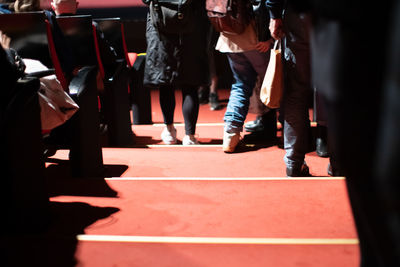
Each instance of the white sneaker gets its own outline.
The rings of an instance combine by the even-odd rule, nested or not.
[[[229,133],[224,131],[223,142],[223,151],[226,153],[230,153],[234,152],[235,149],[238,144],[239,144],[240,140],[240,133]]]
[[[161,138],[164,144],[169,145],[176,144],[177,142],[176,134],[177,134],[176,130],[173,125],[167,125],[163,130],[161,134]]]
[[[182,144],[183,146],[198,145],[199,143],[197,139],[196,139],[194,135],[185,135],[183,139],[182,140]]]

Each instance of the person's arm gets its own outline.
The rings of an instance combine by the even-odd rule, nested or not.
[[[269,27],[271,34],[271,36],[275,39],[281,39],[284,35],[282,17],[283,10],[285,1],[283,0],[267,0],[267,7],[269,8],[270,16],[270,23]]]

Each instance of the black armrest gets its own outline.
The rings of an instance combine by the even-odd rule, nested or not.
[[[81,68],[78,73],[74,76],[69,85],[69,94],[72,95],[78,95],[88,87],[91,81],[93,74],[93,73],[97,72],[97,67],[95,66],[87,66],[82,68]]]
[[[25,77],[30,77],[39,78],[54,74],[55,74],[55,69],[53,68],[51,69],[40,71],[33,72],[27,73],[25,73]]]
[[[113,82],[114,79],[118,77],[121,72],[128,68],[127,65],[126,60],[124,59],[117,59],[116,62],[114,72],[110,75],[111,74],[106,74],[106,81],[111,82]]]

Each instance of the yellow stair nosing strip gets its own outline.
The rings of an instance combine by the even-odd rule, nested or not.
[[[211,177],[124,177],[116,177],[114,178],[105,178],[105,180],[116,181],[290,181],[328,181],[345,180],[345,177],[239,177],[235,178],[229,177],[215,177],[217,178]]]
[[[133,236],[111,235],[77,235],[77,241],[107,242],[117,242],[140,243],[172,243],[187,244],[241,244],[278,245],[358,245],[358,239],[354,238],[246,238],[224,237],[178,237],[156,236]]]
[[[225,124],[222,122],[216,122],[212,123],[197,123],[196,126],[222,126]],[[152,124],[148,124],[156,127],[163,127],[166,125],[162,123],[154,123]],[[178,127],[184,126],[184,123],[174,123],[174,126],[180,126]],[[314,127],[318,125],[317,124],[316,122],[310,122],[310,126]],[[280,122],[277,122],[277,126],[279,127],[283,127],[282,126]]]

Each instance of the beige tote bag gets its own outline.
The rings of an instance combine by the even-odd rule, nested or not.
[[[274,46],[271,50],[270,55],[270,59],[264,79],[262,85],[260,93],[260,99],[267,107],[272,108],[279,108],[282,96],[283,90],[283,67],[281,57],[281,41],[276,39]]]

